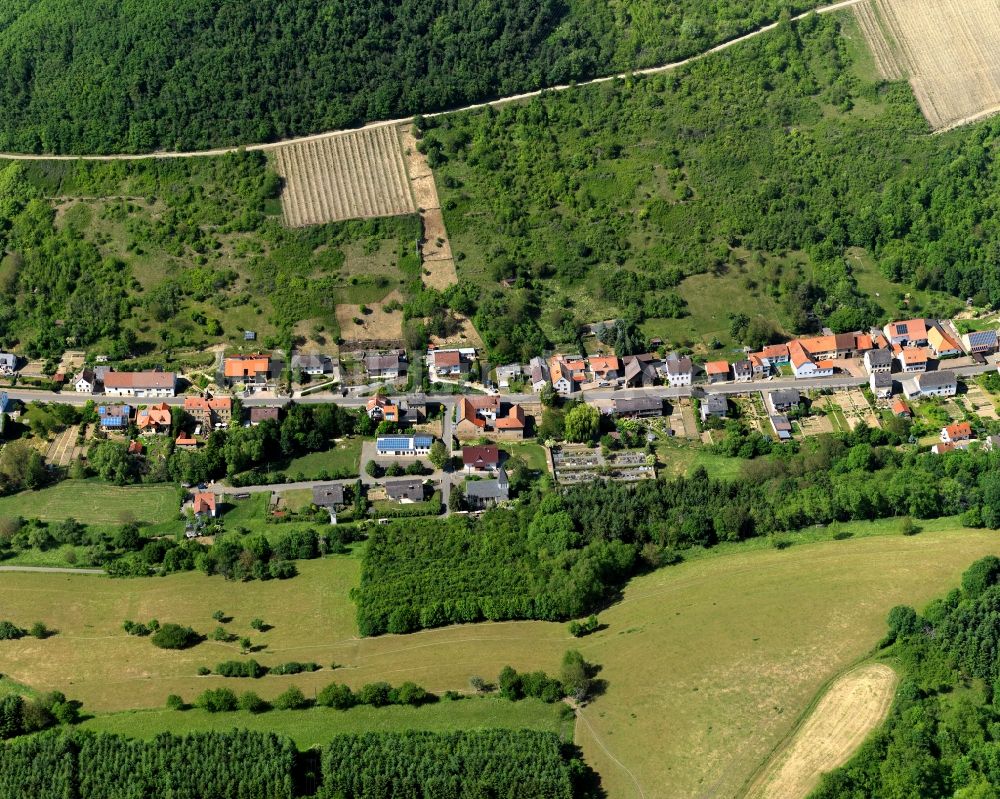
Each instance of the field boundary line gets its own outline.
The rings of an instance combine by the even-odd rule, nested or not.
[[[272,142],[237,145],[194,151],[161,151],[134,154],[82,155],[32,154],[0,152],[0,160],[67,161],[85,160],[90,161],[139,160],[177,158],[215,157],[242,151],[252,152],[261,151],[266,152],[283,147],[320,141],[329,138],[387,126],[412,123],[418,115],[430,118],[500,106],[535,98],[547,93],[596,85],[637,76],[660,74],[677,69],[752,39],[777,28],[780,20],[763,25],[737,37],[722,42],[704,51],[680,60],[656,66],[630,70],[583,81],[557,85],[441,111],[417,114],[389,120],[374,121],[358,127],[324,132]],[[827,14],[850,8],[865,0],[840,0],[832,4],[815,8],[791,17],[790,22],[800,21],[812,14]]]
[[[775,745],[765,756],[761,762],[748,777],[735,795],[735,799],[744,799],[757,780],[761,777],[777,755],[789,746],[824,697],[836,681],[865,665],[879,663],[874,659],[878,648],[873,648],[870,652],[864,655],[833,675],[822,683],[810,701],[797,718],[792,728]],[[889,710],[895,701],[895,689]]]
[[[633,772],[624,765],[605,745],[592,726],[580,707],[573,704],[577,719],[583,721],[594,740],[606,755],[628,775],[633,782],[640,795],[641,799],[647,799],[641,785]]]

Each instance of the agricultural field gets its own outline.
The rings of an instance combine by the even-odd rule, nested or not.
[[[284,181],[281,198],[284,217],[289,226],[298,227],[352,219],[412,214],[416,209],[396,128],[387,124],[341,134],[318,138],[275,148],[273,162],[277,171]]]
[[[575,735],[611,797],[733,795],[791,732],[824,684],[867,652],[883,636],[885,612],[898,603],[920,605],[949,588],[972,560],[996,549],[996,533],[958,529],[952,519],[927,522],[915,537],[898,535],[898,522],[845,525],[836,532],[853,531],[854,538],[830,540],[831,529],[801,537],[824,540],[777,550],[765,540],[729,545],[630,581],[620,600],[599,615],[604,629],[581,640],[570,637],[564,624],[537,622],[486,623],[437,629],[409,635],[358,639],[349,591],[359,580],[359,561],[353,554],[299,563],[300,575],[291,580],[235,584],[193,573],[148,580],[116,580],[82,575],[8,574],[0,583],[0,605],[13,620],[40,618],[60,632],[50,639],[3,642],[4,674],[38,689],[59,687],[83,701],[95,727],[142,733],[217,723],[198,714],[146,714],[105,715],[116,711],[161,708],[168,694],[177,693],[189,701],[205,688],[227,685],[271,698],[293,683],[309,695],[334,679],[356,687],[375,680],[414,681],[435,692],[468,690],[472,674],[492,680],[503,665],[556,672],[564,650],[574,647],[600,666],[607,692],[585,708]],[[197,667],[239,656],[234,644],[206,642],[183,652],[158,651],[145,639],[125,636],[119,627],[124,618],[181,622],[210,633],[216,608],[233,618],[225,627],[261,648],[252,655],[265,666],[293,660],[318,662],[325,667],[314,674],[244,680],[196,676]],[[326,734],[323,715],[302,715],[303,741]],[[248,627],[252,617],[261,616],[273,629],[258,634]],[[441,705],[413,718],[428,724],[448,706]],[[526,706],[529,726],[546,721]],[[259,721],[236,717],[239,723],[269,725],[267,713]],[[295,724],[276,715],[274,724],[285,729]],[[388,714],[377,718],[392,726],[398,720]],[[355,722],[336,717],[337,730]]]
[[[843,764],[887,715],[899,678],[892,668],[882,663],[873,663],[858,668],[838,678],[810,711],[786,747],[778,751],[770,763],[753,782],[745,795],[746,799],[804,799],[817,784],[820,776]]]
[[[121,524],[130,519],[151,524],[166,522],[177,517],[180,506],[177,487],[169,485],[131,486],[121,487],[95,481],[65,480],[51,487],[35,491],[27,491],[0,498],[0,517],[36,518],[50,522],[61,521],[71,517],[86,525],[108,525]]]
[[[906,77],[929,124],[936,130],[953,128],[1000,111],[1000,6],[992,0],[867,0],[855,8],[855,13],[869,43],[880,74],[890,81]]]

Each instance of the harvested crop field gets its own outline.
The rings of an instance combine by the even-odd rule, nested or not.
[[[747,799],[800,799],[806,797],[817,784],[822,773],[830,771],[846,762],[865,739],[885,717],[891,704],[897,680],[897,674],[885,664],[870,664],[847,673],[835,681],[813,710],[787,746],[779,752],[746,794]]]
[[[923,113],[931,126],[937,130],[949,129],[1000,111],[1000,5],[994,0],[870,0],[855,8],[855,14],[872,50],[875,61],[882,76],[889,79],[907,77]]]
[[[274,154],[274,166],[285,182],[282,203],[286,223],[293,228],[349,219],[411,214],[416,208],[411,192],[397,130],[394,126],[383,125],[306,141],[277,148]]]

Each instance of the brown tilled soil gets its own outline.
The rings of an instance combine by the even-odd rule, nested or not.
[[[366,304],[370,312],[364,315],[360,313],[358,304],[337,304],[336,315],[341,332],[341,338],[348,344],[352,341],[393,340],[402,338],[402,329],[403,315],[401,310],[386,312],[382,307],[394,299],[402,303],[404,298],[397,289],[388,295],[380,302]],[[361,320],[362,324],[355,324],[354,318]]]
[[[454,335],[447,338],[431,337],[431,342],[437,346],[473,346],[479,348],[484,346],[481,338],[470,320],[457,314],[457,318],[461,321],[461,326],[458,332]],[[425,283],[428,281],[425,275]]]
[[[819,702],[787,747],[779,751],[745,795],[745,799],[803,799],[816,785],[821,775],[846,762],[868,735],[887,716],[897,681],[897,674],[885,664],[872,664],[852,671],[837,680]]]
[[[948,129],[1000,111],[1000,4],[995,0],[871,0],[871,15],[860,5],[855,12],[871,46],[876,62],[887,77],[896,74],[907,75],[921,109],[931,126],[937,130]]]

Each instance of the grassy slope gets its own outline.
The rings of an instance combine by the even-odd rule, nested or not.
[[[504,664],[556,672],[563,651],[575,646],[601,665],[608,692],[585,711],[602,743],[635,774],[647,796],[689,797],[709,789],[722,796],[734,790],[778,742],[824,681],[868,650],[881,637],[885,612],[896,603],[920,604],[951,586],[968,563],[998,547],[994,532],[956,530],[953,521],[928,522],[920,535],[904,539],[890,522],[845,525],[856,537],[832,542],[832,529],[811,531],[806,538],[826,540],[779,551],[760,541],[693,555],[689,562],[633,580],[620,601],[600,615],[607,629],[581,641],[568,637],[565,625],[536,622],[486,624],[439,629],[412,635],[358,640],[348,591],[358,581],[359,563],[353,555],[300,563],[302,574],[292,581],[236,584],[191,573],[152,580],[113,581],[98,577],[6,574],[0,584],[0,605],[15,622],[40,618],[61,632],[50,640],[6,642],[3,647],[4,673],[37,689],[58,687],[83,700],[89,712],[161,707],[168,693],[178,693],[189,701],[206,687],[226,684],[271,698],[292,683],[310,694],[333,679],[356,686],[376,680],[415,681],[436,692],[467,689],[471,674],[493,678]],[[227,628],[268,646],[254,657],[270,665],[293,659],[342,664],[336,671],[250,681],[194,676],[198,666],[238,656],[234,646],[208,642],[186,652],[157,651],[147,640],[123,636],[119,624],[125,618],[183,622],[210,633],[216,608],[235,617]],[[577,731],[589,761],[598,768],[612,797],[632,797],[635,787],[581,726]],[[149,717],[150,730],[189,718],[193,726],[214,723],[196,714],[171,717],[157,713]],[[303,739],[325,735],[326,722],[304,715]],[[143,716],[93,721],[127,731],[141,727]],[[247,624],[256,615],[275,627],[265,634],[253,633]],[[436,708],[415,714],[422,724],[436,724]],[[338,716],[329,722],[336,730],[353,721]],[[394,716],[377,716],[373,722],[395,724]]]
[[[167,521],[177,516],[179,509],[177,489],[169,485],[119,487],[97,482],[67,480],[49,488],[21,493],[0,498],[0,516],[21,516],[27,518],[37,518],[47,521],[61,521],[70,517],[85,524],[121,524],[125,514],[130,514],[138,521],[156,523]]]

